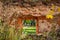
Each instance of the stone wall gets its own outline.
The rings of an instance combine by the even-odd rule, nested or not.
[[[37,15],[37,16],[40,16],[45,14],[46,16],[47,12],[48,12],[48,10],[50,10],[49,6],[48,7],[44,5],[35,6],[35,7],[22,7],[22,6],[18,5],[17,6],[16,5],[11,5],[11,4],[5,5],[3,2],[0,2],[0,16],[2,19],[7,24],[9,24],[10,21],[11,21],[11,23],[15,25],[16,20],[17,21],[17,19],[19,16],[22,16],[23,17],[25,15],[29,14],[29,15],[36,16]],[[48,23],[45,24],[45,23],[43,23],[41,25],[44,24],[43,26],[44,28],[42,28],[42,32],[44,30],[45,27],[44,26],[46,26],[46,27],[51,24]],[[27,4],[25,4],[26,6]],[[46,28],[48,30],[48,28]],[[58,21],[59,22],[59,20]],[[39,3],[38,3],[39,4]],[[46,10],[47,10],[47,11]],[[56,11],[55,12],[56,12]],[[58,13],[58,12],[57,12]],[[55,14],[56,15],[56,14]],[[39,23],[40,23],[40,22]],[[48,24],[48,25],[47,24]],[[47,25],[47,26],[46,26]]]

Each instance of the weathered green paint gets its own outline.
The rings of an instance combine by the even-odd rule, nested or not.
[[[36,27],[23,27],[23,33],[26,34],[36,34]]]

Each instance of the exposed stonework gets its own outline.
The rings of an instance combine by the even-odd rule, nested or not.
[[[46,6],[42,4],[42,5],[39,5],[39,3],[38,3],[38,6],[37,5],[32,7],[29,4],[23,4],[28,6],[23,7],[23,6],[20,5],[16,5],[14,4],[13,6],[12,4],[4,5],[3,2],[0,2],[0,15],[2,17],[3,20],[6,24],[9,24],[11,22],[11,25],[17,25],[17,23],[16,23],[19,17],[27,16],[28,17],[29,15],[33,17],[33,16],[36,17],[38,19],[37,17],[40,17],[43,18],[43,17],[40,16],[46,16],[47,14],[49,14],[48,12],[51,10],[51,6]],[[38,24],[41,26],[40,28],[40,31],[44,32],[45,28],[47,31],[51,31],[49,29],[51,29],[51,28],[48,28],[48,26],[52,27],[52,24],[51,24],[45,21],[45,20],[43,20],[44,21],[44,23],[41,23],[41,20]],[[59,6],[57,6],[55,7],[54,14],[51,15],[56,15],[56,14],[60,14],[60,12],[57,11],[57,9]],[[58,19],[58,23],[60,24],[59,21],[60,21],[60,19]],[[40,22],[41,24],[39,24]],[[42,26],[42,25],[44,25]],[[50,8],[49,7],[50,7]],[[54,21],[54,20],[53,20]],[[21,22],[22,23],[22,22]],[[45,27],[46,26],[46,27]],[[42,28],[43,27],[43,28]]]

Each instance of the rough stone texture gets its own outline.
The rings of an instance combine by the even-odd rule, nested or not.
[[[40,16],[44,15],[44,16],[48,14],[49,14],[50,8],[46,7],[47,6],[43,6],[31,7],[26,7],[28,8],[24,7],[16,6],[11,5],[9,6],[5,6],[5,11],[6,15],[7,13],[11,15],[10,16],[13,14],[16,14],[20,16],[26,15],[25,16],[29,15],[34,16]],[[55,15],[60,13],[57,11],[53,11],[55,12],[51,15]],[[12,14],[10,14],[10,13],[11,13]]]
[[[41,32],[45,32],[50,31],[50,30],[52,26],[53,25],[46,20],[40,20],[39,23],[39,31]]]
[[[13,5],[7,4],[9,5],[4,5],[4,3],[2,2],[0,2],[0,15],[2,18],[2,20],[3,18],[5,23],[9,23],[10,21],[14,24],[17,20],[18,17],[21,17],[29,15],[37,17],[38,16],[46,16],[50,10],[52,8],[50,7],[49,9],[49,6],[46,6],[42,4],[43,5],[40,5],[36,6],[38,5],[31,7],[26,6],[28,4],[24,4],[25,6],[26,7],[24,7],[20,5]],[[48,27],[47,29],[48,25],[51,26],[51,24],[45,21],[45,23],[39,24],[44,27],[44,28],[41,27],[42,32],[45,28],[46,28],[48,31]],[[54,14],[52,15],[60,14],[60,12],[57,11],[58,6],[56,6],[54,12]],[[39,4],[39,3],[38,2],[38,4]],[[44,25],[43,26],[43,24],[44,24]],[[46,26],[46,27],[45,27],[45,26]]]

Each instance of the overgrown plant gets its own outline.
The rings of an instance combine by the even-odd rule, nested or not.
[[[2,21],[0,21],[0,40],[20,40],[20,34],[21,36],[20,31],[19,27],[17,30],[15,27],[12,27],[6,24],[7,25],[3,25]]]

